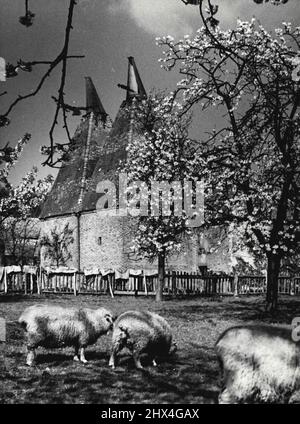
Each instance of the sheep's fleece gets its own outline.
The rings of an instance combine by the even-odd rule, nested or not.
[[[219,403],[300,403],[300,344],[293,341],[291,327],[256,326],[232,327],[224,332],[217,342],[215,347],[217,356],[220,364],[223,382],[223,386],[219,398]]]
[[[112,352],[109,365],[114,368],[116,364],[117,354],[125,347],[131,351],[137,368],[142,368],[140,360],[140,355],[143,353],[147,353],[153,361],[153,365],[156,365],[156,358],[167,355],[170,351],[172,343],[172,334],[171,329],[166,320],[157,314],[152,312],[128,311],[120,315],[116,321],[114,327],[112,339]]]
[[[80,358],[82,362],[86,362],[84,355],[84,348],[88,345],[95,343],[100,336],[109,332],[113,327],[113,314],[108,310],[104,308],[95,309],[83,308],[71,308],[49,305],[35,305],[26,309],[19,318],[19,322],[26,331],[27,335],[27,347],[28,351],[27,364],[32,365],[34,358],[34,349],[40,346],[47,348],[56,348],[68,346],[74,346],[75,350],[75,355],[74,360],[79,360],[78,355],[79,348],[81,349]]]

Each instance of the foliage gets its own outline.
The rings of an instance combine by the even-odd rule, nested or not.
[[[0,149],[0,165],[6,164],[0,171],[0,199],[8,195],[10,187],[10,185],[7,178],[10,170],[16,163],[22,151],[24,146],[28,141],[32,135],[26,133],[18,142],[15,148],[13,148],[7,143],[4,148]]]
[[[199,10],[202,22],[204,23],[207,29],[207,31],[210,26],[213,30],[218,26],[220,22],[217,18],[218,13],[219,9],[219,5],[212,3],[212,0],[181,0],[184,4],[189,5],[194,5],[199,6]],[[289,0],[252,0],[257,4],[270,3],[277,6],[282,4],[286,4]],[[204,16],[203,9],[205,5],[205,10],[207,17]],[[222,7],[225,2],[222,2]]]
[[[6,252],[14,262],[23,264],[29,256],[29,252],[33,253],[36,247],[37,231],[38,231],[36,221],[32,218],[38,216],[41,207],[53,183],[53,177],[50,175],[42,179],[37,179],[37,168],[33,167],[31,171],[27,173],[19,185],[15,187],[8,181],[9,173],[12,168],[17,162],[25,144],[30,137],[27,133],[17,144],[14,149],[8,146],[6,148],[5,165],[0,171],[0,263],[5,262],[4,257]]]
[[[168,70],[178,67],[180,73],[185,77],[179,82],[174,97],[182,95],[184,113],[196,104],[200,105],[203,111],[215,109],[222,115],[220,128],[212,130],[207,138],[201,140],[199,150],[206,166],[199,171],[206,181],[206,221],[208,225],[227,224],[233,223],[241,229],[248,245],[258,252],[262,252],[272,261],[278,265],[284,257],[293,254],[299,243],[300,207],[299,187],[300,181],[299,169],[300,151],[299,141],[300,125],[299,105],[300,97],[299,83],[294,79],[294,65],[300,40],[300,27],[294,28],[286,23],[273,35],[269,33],[253,19],[250,23],[239,21],[235,30],[222,31],[218,26],[214,31],[208,31],[206,27],[199,28],[194,39],[187,37],[176,43],[172,37],[158,39],[158,44],[166,49],[162,65]]]
[[[61,231],[56,227],[50,230],[50,235],[46,234],[41,237],[40,244],[45,247],[45,257],[51,258],[49,259],[54,262],[57,267],[66,265],[67,261],[72,257],[71,253],[69,250],[70,245],[74,242],[73,234],[73,230],[69,228],[69,223],[67,223]]]
[[[21,265],[29,265],[34,263],[38,256],[39,250],[39,244],[38,239],[40,231],[40,221],[36,218],[26,218],[21,220],[13,217],[10,217],[5,220],[0,228],[0,236],[4,242],[6,259],[6,264]]]
[[[29,98],[33,97],[41,91],[48,78],[52,75],[53,71],[61,65],[61,75],[58,90],[58,98],[52,97],[56,104],[55,112],[49,133],[50,142],[50,146],[43,146],[43,152],[47,157],[44,163],[52,167],[57,167],[57,163],[61,162],[63,153],[71,141],[68,123],[68,113],[71,112],[75,115],[79,115],[87,108],[83,107],[75,107],[68,104],[65,100],[65,89],[69,59],[74,58],[82,58],[82,55],[69,55],[69,49],[71,34],[74,24],[74,12],[77,4],[76,0],[68,0],[67,17],[65,28],[65,35],[62,49],[58,53],[54,59],[43,61],[40,60],[28,61],[20,59],[16,65],[12,64],[7,64],[6,74],[8,78],[17,77],[20,71],[31,72],[37,66],[46,66],[46,70],[38,82],[35,88],[23,95],[19,94],[4,113],[0,114],[0,127],[6,126],[10,124],[9,117],[12,111],[20,102]],[[198,4],[201,12],[203,4],[207,6],[208,17],[204,21],[213,27],[217,26],[219,21],[216,17],[218,10],[218,5],[211,4],[211,0],[180,0],[186,4]],[[19,17],[19,23],[27,28],[32,27],[35,17],[35,13],[29,9],[29,0],[25,0],[25,15]],[[62,116],[63,124],[67,137],[67,143],[54,143],[54,133],[59,120],[60,115]],[[277,5],[287,3],[289,0],[270,0],[271,3]],[[256,3],[269,2],[269,0],[252,0]],[[0,96],[8,93],[3,92]]]
[[[9,183],[7,181],[8,187],[6,195],[0,199],[0,225],[9,217],[13,217],[19,220],[25,219],[33,216],[37,216],[40,207],[44,201],[53,183],[53,177],[49,175],[43,179],[37,179],[38,168],[33,167],[22,180],[18,186],[14,187]],[[8,166],[3,172],[4,174],[8,172]]]
[[[134,135],[129,141],[127,148],[127,160],[124,170],[127,174],[128,180],[135,187],[133,191],[137,191],[141,188],[133,184],[138,181],[143,182],[148,189],[154,181],[171,183],[176,181],[183,182],[184,180],[195,181],[194,170],[196,166],[196,158],[193,143],[188,136],[188,127],[190,119],[181,115],[182,110],[180,104],[173,102],[172,97],[167,97],[160,93],[150,95],[145,101],[135,101],[132,106],[132,122]],[[181,248],[183,233],[189,233],[188,222],[188,217],[186,213],[176,215],[172,209],[172,205],[182,194],[171,190],[166,196],[170,196],[171,207],[169,211],[162,210],[162,204],[159,210],[159,216],[153,216],[153,213],[148,216],[139,216],[138,225],[133,241],[134,250],[153,259],[157,257],[159,253],[167,253]],[[143,202],[139,194],[131,192],[131,203]],[[149,205],[146,200],[146,212],[150,212]],[[151,201],[159,203],[159,198],[152,198]]]

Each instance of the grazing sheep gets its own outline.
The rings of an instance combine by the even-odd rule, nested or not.
[[[128,311],[119,316],[115,323],[112,338],[112,353],[108,364],[114,369],[117,361],[117,354],[125,347],[129,349],[132,353],[135,364],[138,369],[143,369],[140,360],[140,354],[147,353],[152,360],[153,365],[156,366],[156,358],[168,355],[171,349],[172,339],[171,329],[166,320],[157,314],[150,312]]]
[[[95,343],[100,336],[109,332],[113,327],[113,316],[111,312],[104,308],[100,308],[95,310],[86,308],[67,308],[58,306],[40,305],[37,305],[26,308],[19,318],[19,322],[27,333],[27,365],[33,365],[35,357],[35,349],[39,346],[47,348],[56,348],[70,346],[74,346],[75,350],[74,360],[79,361],[78,353],[80,348],[80,361],[86,363],[84,352],[85,346]]]
[[[219,396],[219,403],[290,403],[299,401],[300,377],[300,344],[292,341],[292,328],[265,326],[246,326],[244,327],[234,327],[224,332],[217,342],[215,347],[220,366],[223,379],[223,388]]]

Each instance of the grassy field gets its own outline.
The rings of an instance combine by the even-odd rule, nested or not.
[[[150,298],[118,297],[114,298],[94,296],[44,296],[0,296],[0,317],[7,319],[7,343],[0,343],[0,403],[137,403],[169,403],[173,404],[184,403],[194,404],[215,402],[218,392],[218,367],[214,351],[214,344],[218,337],[224,330],[233,325],[251,323],[291,323],[292,318],[299,315],[300,299],[288,297],[281,299],[280,310],[275,319],[264,313],[263,297],[249,297],[233,298],[168,300],[159,304]],[[131,357],[124,352],[116,370],[111,370],[108,366],[110,343],[110,335],[100,338],[95,345],[88,347],[86,354],[88,364],[77,363],[72,360],[73,354],[71,349],[50,350],[38,349],[37,365],[31,369],[25,365],[25,350],[23,332],[16,321],[24,308],[37,303],[48,303],[66,306],[107,307],[117,314],[129,309],[148,310],[155,311],[165,317],[173,328],[174,337],[179,349],[167,362],[159,364],[157,368],[145,365],[145,370],[135,370]]]

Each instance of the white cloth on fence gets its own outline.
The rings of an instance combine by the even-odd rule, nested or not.
[[[5,267],[6,271],[7,274],[14,273],[22,272],[21,271],[21,266],[11,265],[13,266],[7,266]]]
[[[36,275],[37,273],[37,267],[35,266],[24,265],[23,267],[23,271],[25,274],[29,274]]]
[[[105,276],[110,274],[114,274],[116,272],[111,269],[106,270],[104,269],[100,269],[100,272],[102,276]]]
[[[139,276],[143,274],[143,270],[140,269],[140,270],[129,269],[129,275],[132,276]]]
[[[62,267],[58,267],[56,270],[57,274],[58,273],[73,274],[77,272],[77,269],[75,268]]]
[[[129,279],[130,276],[138,276],[142,275],[147,276],[155,276],[158,274],[157,271],[149,270],[138,270],[130,269],[124,272],[121,272],[117,270],[115,272],[115,279]]]
[[[85,276],[98,275],[99,273],[99,269],[96,267],[89,269],[84,269],[84,274]]]
[[[152,270],[144,270],[144,275],[146,276],[150,276],[148,277],[153,276],[157,276],[158,274],[158,273],[155,269],[154,271]]]
[[[128,270],[124,272],[123,273],[116,270],[115,273],[115,277],[116,281],[118,279],[126,279],[126,281],[129,277],[129,270]]]
[[[73,268],[63,267],[53,268],[49,267],[45,267],[44,270],[45,270],[47,274],[52,274],[50,273],[57,274],[61,273],[66,274],[73,274],[77,272],[77,269]]]

